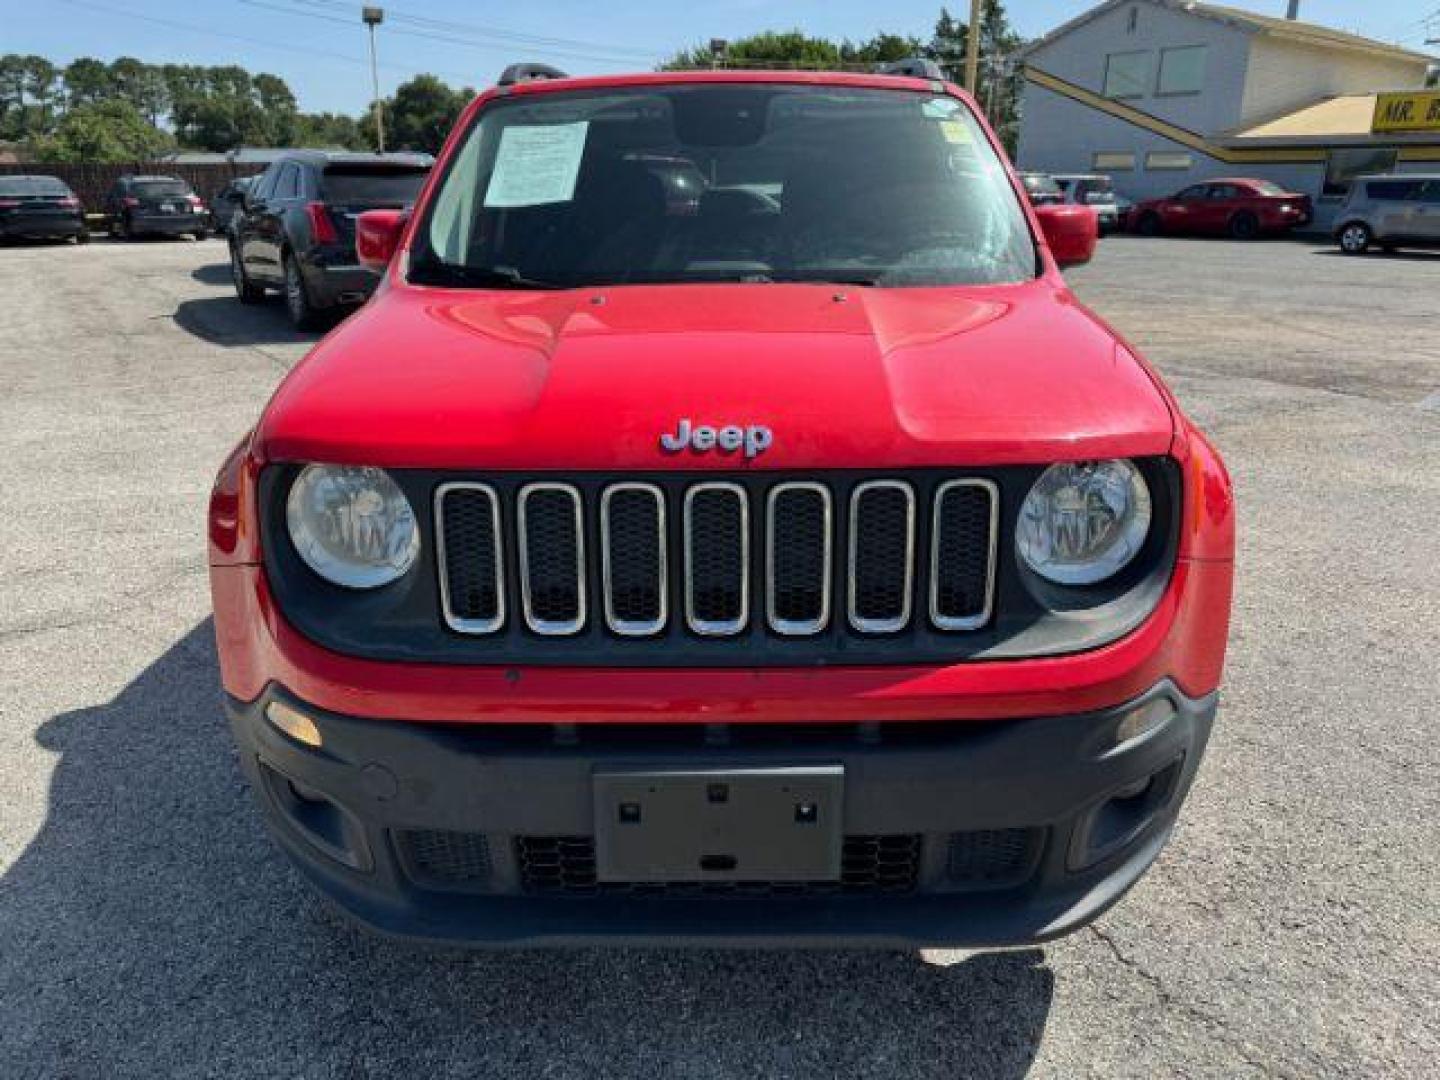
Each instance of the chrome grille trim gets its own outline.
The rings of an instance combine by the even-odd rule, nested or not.
[[[504,625],[506,613],[504,579],[504,539],[501,526],[500,503],[496,490],[488,484],[472,482],[446,482],[436,488],[433,502],[438,574],[443,619],[451,629],[464,634],[489,634],[500,630]],[[444,502],[447,495],[456,491],[473,491],[485,495],[490,503],[494,544],[493,558],[495,570],[496,616],[487,620],[468,619],[456,615],[452,608],[449,586]]]
[[[702,482],[690,486],[685,492],[683,506],[683,548],[685,557],[684,580],[686,626],[696,634],[713,637],[732,636],[742,632],[749,622],[750,530],[748,497],[744,488],[731,482]],[[696,496],[712,491],[729,493],[738,500],[740,512],[740,609],[736,618],[729,620],[704,620],[695,615],[694,574],[695,555],[693,529],[693,506]]]
[[[992,480],[967,478],[948,481],[938,487],[934,495],[930,552],[929,597],[930,618],[933,625],[942,630],[957,631],[977,629],[988,622],[993,611],[998,548],[999,488]],[[945,496],[949,491],[964,488],[984,489],[989,495],[988,542],[983,609],[974,616],[956,617],[943,615],[939,609],[940,574],[939,561],[942,544],[942,507]]]
[[[633,482],[619,482],[608,486],[604,489],[601,500],[602,591],[605,621],[610,630],[622,636],[639,637],[654,635],[664,629],[668,620],[668,526],[664,491],[654,484]],[[652,496],[656,504],[658,528],[657,547],[658,552],[657,579],[658,611],[657,618],[648,622],[621,619],[615,614],[611,575],[612,560],[611,545],[610,508],[612,497],[617,493],[626,491],[641,492]]]
[[[517,497],[517,544],[519,559],[522,608],[526,623],[535,633],[547,636],[563,636],[578,633],[585,624],[587,611],[586,592],[584,519],[582,498],[578,489],[568,484],[548,482],[529,483],[521,488]],[[576,564],[577,616],[571,620],[548,620],[537,617],[533,609],[531,579],[529,564],[526,507],[531,496],[541,491],[558,491],[568,496],[573,504],[576,541]]]
[[[828,486],[815,481],[797,481],[778,484],[769,490],[766,499],[766,555],[765,575],[767,623],[772,630],[784,636],[805,636],[817,634],[827,627],[830,620],[832,601],[833,555],[833,496]],[[823,504],[823,545],[821,575],[821,609],[816,620],[802,621],[782,619],[776,611],[775,553],[776,549],[776,503],[782,495],[792,491],[809,491],[819,494]]]
[[[896,480],[872,480],[857,485],[851,493],[849,512],[847,586],[847,614],[851,626],[860,633],[874,634],[897,632],[909,625],[913,603],[915,548],[915,492],[909,483]],[[861,507],[867,492],[890,489],[899,490],[904,494],[906,503],[906,548],[903,572],[903,592],[901,609],[894,618],[880,619],[863,617],[858,610],[857,560],[859,552],[859,531]]]

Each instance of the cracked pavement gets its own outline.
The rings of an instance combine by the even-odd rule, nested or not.
[[[357,933],[311,898],[262,833],[235,765],[219,703],[204,570],[203,511],[212,471],[310,341],[290,333],[278,306],[243,309],[232,298],[218,241],[0,248],[0,1076],[11,1077],[223,1076],[1128,1077],[1412,1077],[1440,1061],[1440,892],[1435,823],[1440,814],[1440,615],[1440,256],[1346,259],[1306,244],[1119,239],[1071,277],[1081,295],[1149,355],[1225,453],[1239,488],[1241,536],[1232,652],[1216,735],[1176,836],[1150,876],[1096,926],[1046,947],[1001,954],[597,951],[471,955],[417,950]]]

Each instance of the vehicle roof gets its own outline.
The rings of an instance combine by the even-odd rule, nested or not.
[[[174,175],[148,174],[126,174],[117,178],[121,182],[145,182],[168,181],[187,183],[183,178]]]
[[[427,166],[433,165],[435,159],[427,153],[401,152],[379,153],[338,150],[307,150],[286,151],[275,158],[276,163],[294,161],[323,166],[330,164],[394,164],[416,166],[422,165]]]
[[[40,179],[55,180],[63,183],[64,181],[60,178],[51,174],[7,174],[0,175],[0,180],[33,180]]]
[[[769,83],[799,85],[820,85],[936,92],[942,86],[951,92],[958,92],[956,87],[934,80],[916,77],[853,72],[744,69],[707,70],[682,70],[530,80],[496,88],[495,92],[503,96],[592,89],[714,83]]]

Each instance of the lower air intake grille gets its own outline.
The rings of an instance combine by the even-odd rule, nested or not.
[[[517,837],[515,848],[523,888],[530,893],[589,895],[617,894],[658,896],[733,895],[805,895],[903,893],[914,891],[918,875],[922,843],[919,833],[875,836],[850,836],[844,837],[841,880],[812,882],[738,881],[653,883],[645,882],[597,882],[593,837]]]
[[[395,834],[400,857],[408,875],[419,884],[443,888],[471,888],[485,884],[490,879],[491,867],[488,843],[485,834],[435,830],[403,830]]]
[[[947,876],[953,884],[976,888],[996,888],[1018,884],[1029,876],[1039,852],[1043,832],[1030,827],[952,833],[949,840],[947,867]]]

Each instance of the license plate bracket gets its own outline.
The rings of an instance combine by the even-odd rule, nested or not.
[[[593,783],[597,880],[604,882],[834,881],[840,878],[843,838],[841,824],[844,772],[842,765],[711,770],[619,770],[596,772]]]

